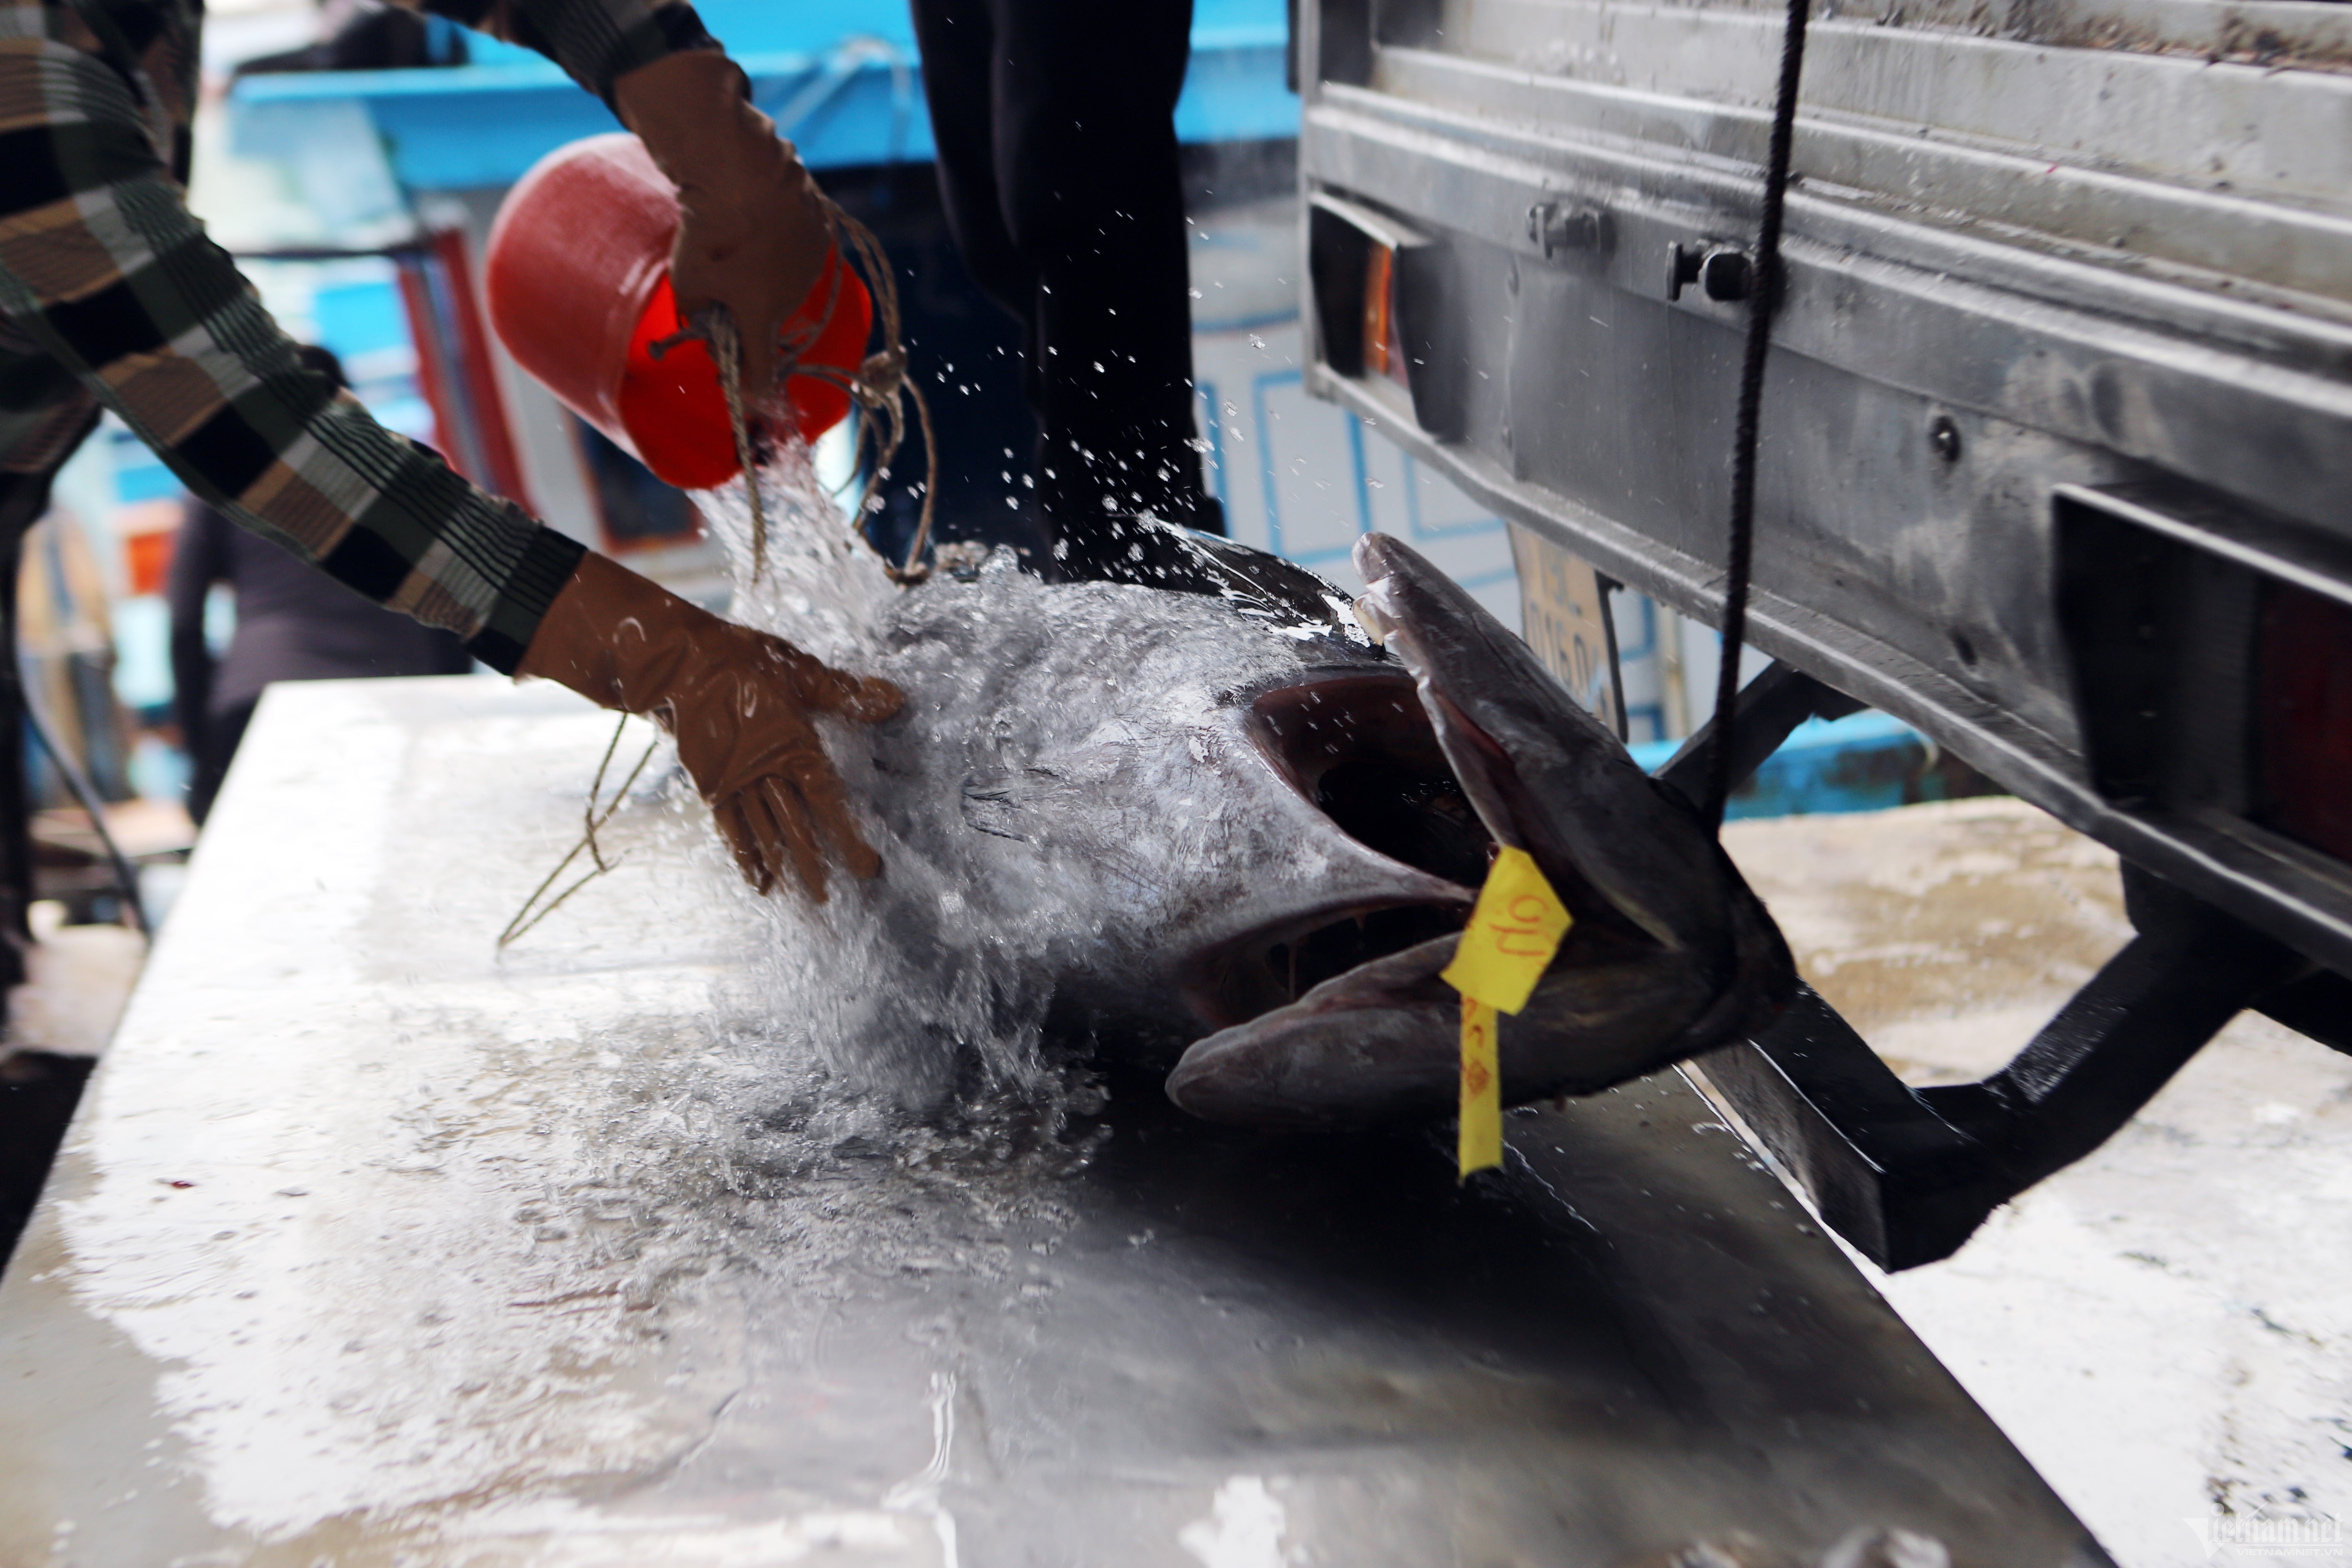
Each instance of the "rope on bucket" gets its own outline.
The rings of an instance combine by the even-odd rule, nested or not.
[[[919,523],[904,562],[884,566],[893,582],[908,587],[929,578],[924,560],[934,517],[939,469],[937,440],[926,398],[908,372],[896,275],[880,244],[868,228],[821,192],[818,195],[839,249],[855,261],[876,307],[883,342],[855,373],[800,361],[830,325],[839,300],[841,270],[835,268],[824,309],[815,319],[782,335],[779,382],[801,375],[840,389],[867,415],[859,423],[859,461],[868,475],[857,500],[855,530],[869,548],[876,548],[867,528],[874,495],[903,441],[907,426],[904,400],[912,398],[924,440],[928,466]],[[741,385],[741,340],[739,327],[723,303],[696,310],[686,328],[651,346],[656,358],[684,340],[701,340],[709,345],[719,373],[739,462],[744,476],[752,525],[752,581],[763,576],[768,529],[756,465],[757,446]]]
[[[914,402],[926,449],[927,472],[919,526],[903,563],[885,568],[893,581],[907,587],[926,580],[929,569],[923,561],[933,523],[939,473],[938,445],[926,398],[907,371],[907,357],[901,335],[901,310],[896,275],[878,240],[863,224],[842,210],[829,196],[822,196],[829,219],[846,253],[854,256],[876,306],[882,334],[882,348],[865,361],[855,377],[824,365],[787,370],[842,388],[870,417],[859,422],[860,465],[870,452],[872,462],[858,500],[856,532],[872,548],[867,528],[874,492],[887,476],[907,430],[904,398]],[[808,330],[811,342],[824,329],[823,320]],[[829,299],[824,319],[830,319],[833,303]]]

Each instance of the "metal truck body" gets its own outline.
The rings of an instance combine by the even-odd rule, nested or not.
[[[1790,667],[1789,723],[1827,705],[1891,711],[2018,794],[2119,851],[2139,882],[2144,941],[2176,911],[2256,934],[2292,960],[2258,964],[2195,1007],[2146,984],[2112,1002],[2145,1017],[2258,1006],[2339,1042],[2352,1011],[2352,16],[2335,5],[2120,1],[2100,5],[1829,6],[1811,22],[1763,407],[1751,641]],[[1315,392],[1354,409],[1478,498],[1622,582],[1711,624],[1721,616],[1734,406],[1782,14],[1771,5],[1601,4],[1591,0],[1306,0],[1297,31]],[[2134,1086],[2092,1096],[2125,1115],[2201,1040],[2135,1056]],[[2016,1176],[2035,1165],[1948,1104],[1936,1121]],[[1852,1124],[1828,1139],[1885,1191],[1889,1161],[1856,1146]],[[1841,1121],[1796,1082],[1816,1123]]]

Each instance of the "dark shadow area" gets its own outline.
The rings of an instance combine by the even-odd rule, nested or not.
[[[0,1268],[4,1268],[36,1204],[95,1060],[26,1050],[0,1057]]]
[[[959,1521],[973,1542],[1022,1542],[1045,1479],[1092,1466],[1156,1474],[1176,1456],[1218,1455],[1228,1470],[1278,1466],[1306,1495],[1364,1485],[1421,1499],[1431,1479],[1475,1474],[1493,1537],[1558,1552],[1509,1560],[1664,1563],[1687,1542],[1735,1531],[1772,1547],[1759,1563],[1809,1563],[1859,1523],[1893,1524],[1937,1538],[1962,1565],[2104,1561],[2014,1451],[1687,1086],[1669,1073],[1591,1098],[1514,1112],[1507,1166],[1456,1181],[1451,1125],[1288,1137],[1202,1124],[1168,1104],[1157,1071],[1118,1051],[1096,1056],[1107,1108],[1075,1134],[1090,1156],[1055,1193],[1074,1224],[1015,1255],[1051,1304],[1001,1312],[994,1285],[975,1292],[961,1363],[971,1397],[1023,1459],[975,1493]],[[1363,1533],[1405,1553],[1446,1533],[1416,1506]],[[1050,1346],[1050,1376],[1032,1369],[1040,1346]],[[1371,1552],[1360,1561],[1443,1560]]]
[[[663,482],[640,462],[576,415],[568,416],[594,481],[596,497],[607,539],[616,548],[637,549],[692,543],[702,532],[699,517],[686,494]]]
[[[898,270],[908,373],[929,399],[939,445],[940,478],[934,538],[1041,550],[1045,542],[1027,482],[1037,428],[1024,391],[1021,332],[1014,321],[983,295],[964,265],[949,233],[932,167],[923,164],[827,172],[824,186],[846,212],[871,228]],[[920,432],[910,407],[908,435],[878,495],[883,503],[869,533],[887,556],[900,559],[919,522],[926,463]]]
[[[1619,1399],[1684,1418],[1701,1416],[1706,1400],[1654,1324],[1624,1316],[1625,1285],[1612,1244],[1556,1195],[1525,1178],[1523,1165],[1456,1181],[1451,1126],[1391,1128],[1348,1134],[1276,1134],[1217,1125],[1187,1115],[1167,1100],[1160,1074],[1123,1063],[1105,1068],[1110,1132],[1081,1181],[1094,1199],[1134,1221],[1205,1239],[1226,1256],[1214,1274],[1254,1277],[1288,1301],[1299,1322],[1336,1330],[1368,1321],[1453,1342],[1460,1352],[1532,1373],[1540,1367],[1556,1387],[1613,1392]]]

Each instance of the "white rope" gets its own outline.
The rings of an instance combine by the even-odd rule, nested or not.
[[[929,569],[923,562],[934,520],[939,474],[937,440],[926,398],[908,374],[896,272],[870,230],[820,193],[828,222],[844,258],[844,268],[832,269],[833,285],[817,319],[782,336],[780,382],[803,375],[843,390],[866,416],[859,421],[859,459],[868,475],[856,503],[855,530],[868,548],[875,548],[867,528],[877,487],[886,479],[906,434],[905,399],[913,399],[927,454],[927,473],[919,524],[904,562],[884,564],[892,581],[907,587],[926,580]],[[742,395],[740,330],[723,303],[697,310],[685,328],[651,346],[656,357],[679,342],[697,338],[709,345],[725,395],[738,460],[743,470],[752,521],[752,580],[757,582],[764,571],[767,527],[757,472],[754,430]],[[853,259],[865,281],[881,329],[882,346],[852,374],[832,366],[804,364],[802,358],[829,328],[839,301],[841,277]]]

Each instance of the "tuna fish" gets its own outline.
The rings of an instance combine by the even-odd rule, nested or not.
[[[940,1091],[956,1040],[1020,1021],[1170,1066],[1166,1090],[1183,1109],[1213,1120],[1273,1127],[1335,1127],[1451,1113],[1458,1074],[1458,998],[1440,978],[1497,843],[1530,852],[1574,915],[1573,928],[1525,1010],[1503,1021],[1499,1046],[1506,1103],[1597,1091],[1727,1041],[1764,1022],[1792,993],[1795,972],[1776,927],[1692,810],[1650,779],[1513,635],[1410,548],[1375,534],[1355,552],[1369,591],[1357,601],[1276,557],[1147,524],[1127,582],[1045,583],[1000,555],[982,571],[875,595],[862,650],[814,638],[821,652],[892,676],[910,695],[899,718],[838,737],[837,759],[873,814],[885,875],[848,890],[824,919],[849,922],[887,961],[866,976],[856,1033],[884,1039],[901,1094]],[[808,592],[770,593],[767,623],[810,640]]]

